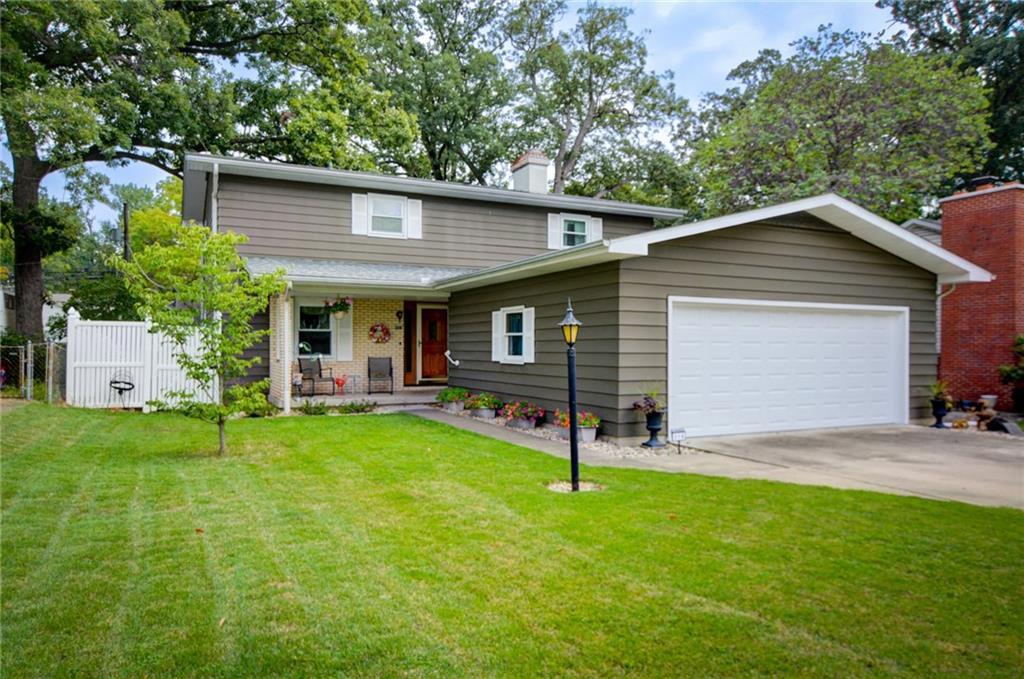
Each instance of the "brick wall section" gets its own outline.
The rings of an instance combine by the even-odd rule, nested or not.
[[[943,299],[941,323],[942,343],[939,375],[948,382],[954,397],[973,398],[990,393],[999,395],[999,409],[1009,407],[1011,386],[999,384],[997,367],[1013,361],[1012,344],[1014,336],[1024,332],[1024,185],[1008,184],[1004,186],[955,196],[942,200],[942,246],[993,273],[996,278],[991,283],[959,284],[956,290]]]
[[[395,379],[394,386],[396,391],[403,390],[404,356],[404,338],[403,325],[408,319],[398,322],[395,312],[403,310],[403,301],[387,299],[355,299],[352,310],[353,338],[352,361],[323,360],[323,367],[331,369],[334,376],[358,376],[359,392],[366,394],[368,357],[391,357]],[[280,359],[280,319],[285,307],[282,302],[270,305],[271,350],[271,377],[270,400],[280,406],[283,396],[283,380],[291,378],[285,376],[284,364]],[[374,343],[369,340],[370,326],[382,321],[392,332],[388,343]],[[290,376],[299,374],[298,362],[292,360]],[[375,383],[375,391],[388,389],[385,383]],[[317,394],[330,395],[322,386]],[[291,342],[293,354],[295,341],[294,335]],[[293,397],[297,396],[297,390],[293,388]]]

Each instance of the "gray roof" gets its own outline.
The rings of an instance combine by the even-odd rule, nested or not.
[[[941,222],[934,220],[916,218],[905,221],[901,225],[902,228],[935,244],[941,245]]]
[[[570,195],[518,191],[509,189],[363,172],[347,171],[269,161],[245,159],[201,153],[188,153],[185,157],[185,170],[190,171],[210,172],[216,165],[218,173],[344,186],[358,189],[427,195],[511,204],[539,206],[560,209],[666,219],[679,219],[687,214],[682,210]]]
[[[246,260],[249,271],[255,275],[274,272],[279,269],[285,270],[285,278],[293,281],[334,283],[345,282],[354,284],[417,287],[426,287],[442,279],[471,273],[480,269],[472,267],[397,264],[287,257],[247,256]]]

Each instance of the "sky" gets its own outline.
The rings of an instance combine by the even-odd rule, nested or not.
[[[649,68],[657,72],[672,70],[677,93],[686,97],[694,107],[703,93],[722,90],[728,86],[727,75],[738,64],[757,55],[761,49],[774,48],[786,55],[791,51],[789,44],[801,37],[814,34],[820,25],[831,24],[838,30],[849,29],[874,33],[892,29],[890,11],[876,8],[873,0],[781,0],[777,1],[683,0],[635,0],[626,4],[632,8],[631,27],[636,32],[644,31],[649,55]],[[115,183],[130,183],[153,186],[167,174],[147,164],[135,162],[123,167],[109,168],[93,163],[93,169],[104,172]],[[53,197],[64,198],[64,180],[56,173],[44,180],[44,187]],[[575,20],[576,11],[586,4],[584,0],[572,0],[562,26],[567,29]],[[114,218],[116,214],[104,205],[94,205],[91,211],[97,221]],[[5,146],[0,151],[0,159],[10,167],[10,155]]]

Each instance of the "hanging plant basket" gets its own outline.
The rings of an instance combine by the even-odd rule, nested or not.
[[[350,310],[354,300],[350,297],[341,298],[340,296],[333,299],[324,299],[324,310],[331,314],[335,318],[339,319],[344,317]]]

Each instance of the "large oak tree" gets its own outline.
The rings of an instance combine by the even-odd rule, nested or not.
[[[7,144],[13,156],[12,194],[17,296],[16,328],[23,335],[40,336],[43,295],[41,258],[58,248],[37,226],[48,222],[39,207],[40,183],[48,174],[81,167],[83,163],[142,161],[179,175],[184,151],[235,152],[250,156],[371,170],[387,149],[408,147],[415,135],[415,123],[368,83],[357,27],[368,22],[367,9],[357,0],[6,0],[0,4],[2,119]]]

